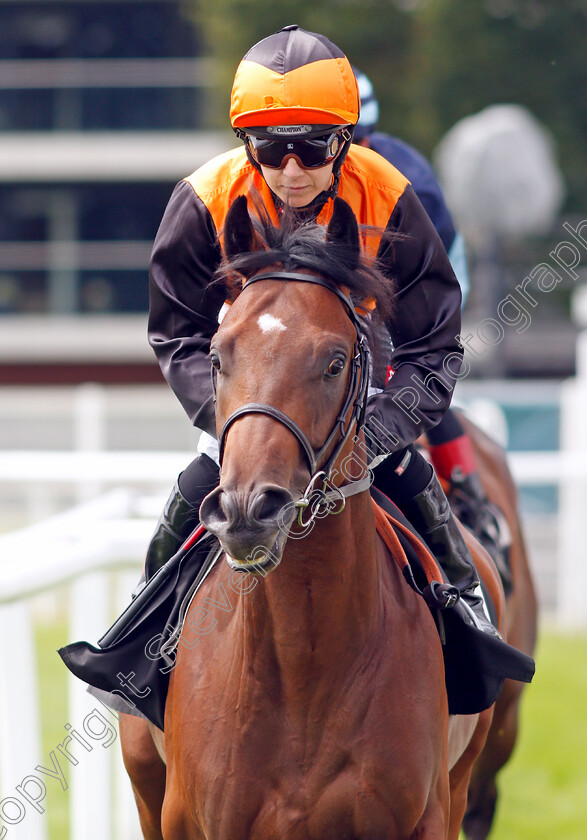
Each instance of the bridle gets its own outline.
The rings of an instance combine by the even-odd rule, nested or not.
[[[287,428],[297,440],[307,460],[311,477],[303,496],[294,505],[299,509],[298,524],[306,526],[317,517],[323,515],[324,507],[330,513],[343,511],[346,498],[367,488],[370,483],[370,475],[367,470],[364,476],[341,487],[336,487],[330,482],[338,458],[351,435],[355,423],[357,432],[363,425],[365,414],[369,377],[369,350],[352,300],[338,286],[324,278],[299,272],[276,271],[256,274],[243,283],[243,290],[254,283],[266,279],[301,281],[321,286],[335,294],[344,305],[356,331],[356,335],[350,367],[350,376],[346,395],[333,427],[322,446],[316,451],[302,430],[288,415],[270,404],[254,402],[244,404],[238,408],[227,418],[219,435],[219,460],[222,465],[227,432],[237,419],[250,414],[261,414],[271,417]],[[319,466],[338,433],[340,439],[325,463]],[[311,503],[313,512],[309,519],[304,519],[304,512]],[[216,399],[216,386],[214,370],[212,370],[213,393]]]

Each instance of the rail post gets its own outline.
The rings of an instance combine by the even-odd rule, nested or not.
[[[561,394],[561,419],[560,442],[561,454],[577,467],[576,473],[572,473],[560,482],[559,501],[559,528],[557,570],[557,620],[561,627],[582,629],[587,626],[587,572],[585,531],[587,508],[587,328],[578,335],[576,353],[576,377],[563,383]]]

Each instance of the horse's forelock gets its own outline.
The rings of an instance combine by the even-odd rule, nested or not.
[[[366,298],[375,298],[380,316],[386,320],[391,313],[393,286],[392,281],[381,273],[375,264],[363,256],[356,267],[356,253],[345,243],[325,241],[325,227],[314,222],[302,222],[293,214],[285,214],[280,226],[273,225],[265,213],[252,218],[258,246],[256,250],[223,259],[215,277],[230,287],[234,294],[240,289],[243,277],[248,278],[261,271],[276,266],[285,271],[293,271],[302,268],[328,278],[337,284],[348,288],[354,301],[359,303]]]

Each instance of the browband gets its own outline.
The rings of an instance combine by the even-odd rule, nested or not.
[[[338,285],[333,282],[317,276],[300,272],[286,271],[273,271],[271,272],[264,272],[254,275],[243,282],[242,288],[243,290],[253,283],[262,280],[269,279],[298,281],[310,283],[324,287],[328,289],[339,297],[349,311],[354,324],[358,332],[361,330],[357,319],[357,315],[366,315],[375,308],[375,302],[373,298],[368,298],[355,307],[348,291],[346,293]]]

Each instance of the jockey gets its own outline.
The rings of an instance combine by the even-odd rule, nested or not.
[[[218,240],[231,202],[240,194],[258,195],[275,224],[286,206],[294,207],[300,217],[326,225],[332,214],[333,198],[338,195],[350,205],[360,224],[391,232],[394,238],[379,249],[379,265],[395,286],[396,314],[387,327],[393,345],[390,364],[394,372],[384,388],[369,396],[365,433],[373,454],[374,484],[395,502],[431,547],[451,583],[458,588],[471,622],[484,632],[499,635],[488,618],[476,569],[435,472],[413,444],[421,434],[439,423],[449,406],[463,354],[457,340],[460,330],[461,292],[443,245],[407,178],[375,152],[351,143],[359,114],[359,97],[353,69],[343,52],[325,37],[290,24],[252,47],[237,68],[231,95],[230,120],[241,146],[213,159],[176,185],[155,238],[150,271],[149,339],[165,377],[194,425],[203,431],[198,446],[200,454],[181,473],[164,510],[148,551],[145,570],[148,579],[179,547],[198,522],[201,500],[218,484],[219,466],[208,352],[226,294],[218,284],[209,285],[222,257]]]
[[[507,592],[512,587],[508,558],[511,539],[508,526],[502,513],[487,498],[479,476],[472,444],[457,415],[449,409],[439,423],[427,432],[431,459],[437,474],[450,485],[449,498],[460,519],[470,528],[495,561]],[[464,308],[470,287],[465,247],[462,235],[457,231],[432,167],[425,157],[401,139],[376,130],[379,117],[379,105],[371,82],[365,74],[354,67],[358,85],[361,104],[360,116],[354,130],[353,141],[382,155],[407,177],[434,225],[443,243],[461,289]]]

